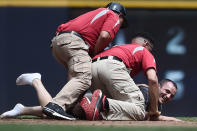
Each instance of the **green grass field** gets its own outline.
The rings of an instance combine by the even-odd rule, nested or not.
[[[176,117],[179,119],[186,121],[197,122],[197,117]]]
[[[125,127],[107,126],[103,127],[95,126],[72,126],[54,125],[26,125],[20,124],[22,125],[14,124],[0,124],[0,130],[3,131],[102,131],[132,131],[130,130],[137,131],[172,131],[196,131],[197,129],[197,127]]]
[[[140,131],[175,131],[196,131],[197,129],[196,127],[180,127],[182,128],[176,127],[113,127],[107,127],[89,126],[66,126],[58,125],[60,126],[54,125],[25,125],[7,124],[3,124],[5,125],[0,125],[0,130],[3,131],[102,131],[100,130],[105,131]]]
[[[76,124],[70,125],[59,125],[41,124],[28,124],[22,123],[18,124],[14,123],[15,124],[11,123],[7,122],[9,123],[0,123],[0,131],[102,131],[100,130],[105,131],[197,131],[197,125],[195,126],[180,126],[182,127],[174,126],[169,126],[169,127],[165,125],[163,126],[145,126],[147,125],[141,126],[96,126],[92,125],[88,126],[80,126]],[[189,122],[197,122],[197,117],[180,117],[178,118]],[[20,122],[20,119],[19,120]]]

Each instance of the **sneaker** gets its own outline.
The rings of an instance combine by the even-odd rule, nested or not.
[[[55,119],[68,120],[76,120],[76,118],[71,115],[67,114],[63,109],[63,108],[58,105],[54,103],[49,102],[43,109],[44,110],[42,110],[44,114]]]
[[[105,98],[105,97],[102,93],[102,91],[98,89],[99,90],[95,90],[92,96],[91,100],[84,96],[80,102],[80,106],[82,107],[86,114],[86,119],[89,120],[99,120],[100,118],[100,112],[103,111],[103,101]]]
[[[74,107],[69,109],[71,110],[67,110],[68,113],[73,115],[73,116],[77,118],[75,119],[84,120],[88,120],[86,118],[86,114],[82,107],[80,105],[80,101],[79,101],[73,106]],[[79,97],[81,98],[86,97],[87,98],[91,101],[92,96],[92,92],[89,90],[88,90],[83,94],[81,94],[83,95]]]

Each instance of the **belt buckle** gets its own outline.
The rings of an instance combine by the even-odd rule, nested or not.
[[[56,35],[57,37],[59,34],[59,32],[57,32]]]
[[[77,36],[74,31],[71,31],[70,34],[75,35]]]

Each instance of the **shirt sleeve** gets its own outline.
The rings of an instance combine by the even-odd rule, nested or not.
[[[142,63],[142,68],[145,73],[147,70],[147,69],[152,68],[154,68],[156,72],[156,63],[154,58],[152,54],[146,49],[143,50],[144,52]]]
[[[120,23],[119,18],[114,12],[110,11],[107,15],[106,13],[107,17],[108,18],[106,18],[104,23],[102,27],[102,31],[106,31],[109,32],[110,35],[113,40],[115,36],[115,34],[116,34],[120,27]]]

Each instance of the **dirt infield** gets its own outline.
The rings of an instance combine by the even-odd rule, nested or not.
[[[179,122],[155,121],[86,121],[82,120],[72,121],[61,120],[43,119],[0,119],[0,124],[26,124],[35,125],[39,124],[48,125],[75,125],[94,126],[147,126],[153,127],[151,126],[166,126],[189,127],[197,127],[197,122],[187,122],[189,121],[183,122]]]

